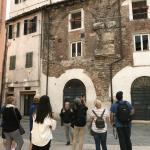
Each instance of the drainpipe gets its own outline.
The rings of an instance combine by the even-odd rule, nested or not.
[[[41,29],[41,33],[40,36],[41,34],[40,39],[40,43],[39,56],[38,55],[39,62],[38,60],[39,63],[38,68],[39,66],[38,73],[39,87],[38,93],[42,94],[41,93],[41,81],[42,67],[41,69],[42,65],[41,59],[42,57],[41,56],[43,48],[43,9],[41,9],[41,21],[39,21],[39,22],[41,26],[40,31]]]
[[[50,27],[51,24],[50,24],[52,20],[51,19],[49,15],[49,12],[47,8],[46,12],[47,11],[49,23],[47,25],[46,23],[47,35],[48,33],[47,41],[48,39],[47,45],[48,43],[47,48],[47,67],[46,80],[46,95],[48,95],[49,87],[49,71],[50,59],[49,61],[50,56],[49,58],[50,52],[50,44],[51,38],[50,31],[48,27]]]
[[[8,38],[8,27],[6,24],[6,28],[5,26],[6,30],[5,44],[5,48],[3,57],[2,72],[2,76],[1,87],[0,102],[0,109],[2,105],[2,99],[4,98],[4,94],[5,82],[6,68],[7,57],[8,45],[7,47]]]
[[[120,53],[120,58],[119,59],[115,61],[110,64],[110,83],[111,97],[111,104],[113,104],[113,84],[112,80],[113,76],[113,69],[112,69],[115,64],[119,62],[123,59],[122,44],[123,43],[122,38],[122,25],[121,10],[121,4],[120,0],[117,0],[118,8],[118,13],[119,27],[119,31],[120,43],[119,47]]]
[[[47,66],[46,79],[46,95],[48,95],[48,91],[49,81],[49,34],[48,36],[48,43],[47,56]]]

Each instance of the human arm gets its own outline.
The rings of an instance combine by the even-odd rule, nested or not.
[[[115,114],[111,112],[110,115],[110,123],[113,127],[115,124]]]
[[[113,126],[115,126],[115,113],[116,109],[115,104],[113,104],[110,109],[110,124]]]
[[[22,117],[18,109],[16,107],[15,110],[16,116],[19,121],[23,118]]]
[[[56,128],[57,123],[56,120],[55,120],[50,117],[46,117],[44,123],[48,126],[49,126],[51,130],[55,130]]]

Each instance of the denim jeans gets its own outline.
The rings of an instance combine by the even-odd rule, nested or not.
[[[65,134],[66,136],[67,142],[70,142],[73,138],[72,128],[70,123],[64,123]]]
[[[121,128],[117,128],[117,131],[120,145],[120,149],[123,150],[132,150],[132,145],[130,137],[131,137],[131,128],[129,127],[119,127]]]
[[[95,141],[96,150],[101,150],[101,148],[102,146],[102,150],[107,150],[107,144],[106,146],[107,136],[107,132],[101,133],[97,133],[95,131],[93,136]],[[101,147],[100,146],[101,144]]]

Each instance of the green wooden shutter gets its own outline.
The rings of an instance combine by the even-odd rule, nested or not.
[[[16,36],[19,37],[20,35],[20,22],[18,22],[17,25],[17,32]]]
[[[33,52],[29,52],[31,53],[27,53],[26,56],[26,68],[28,68],[32,67],[33,63]]]
[[[11,39],[12,39],[13,35],[13,25],[9,25],[9,31],[8,38]]]
[[[11,70],[15,70],[16,66],[16,56],[10,56],[10,64],[9,69]]]
[[[28,33],[28,20],[24,20],[24,35],[27,35]]]

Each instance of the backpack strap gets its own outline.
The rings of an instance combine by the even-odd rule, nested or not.
[[[104,109],[100,117],[103,118],[104,112],[105,114],[105,109]],[[92,111],[97,118],[99,117],[93,109]]]
[[[97,118],[99,117],[93,109],[92,111]]]
[[[104,109],[101,115],[101,117],[102,119],[105,112],[105,109]]]

